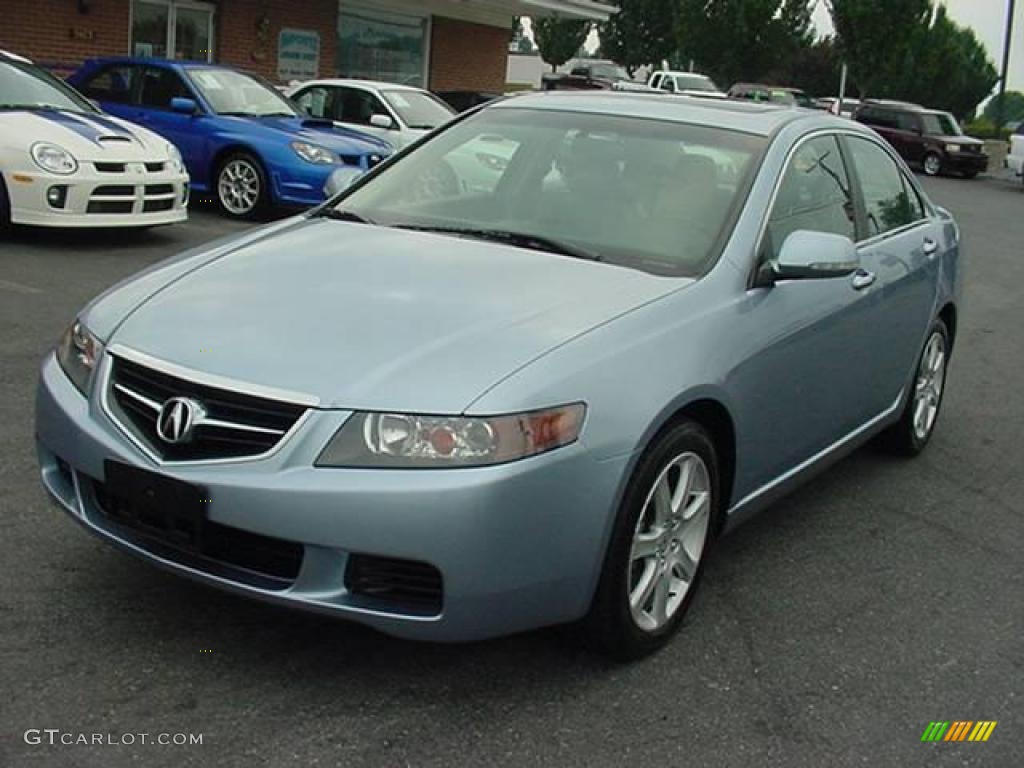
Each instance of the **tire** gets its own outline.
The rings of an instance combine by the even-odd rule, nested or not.
[[[923,163],[923,169],[925,174],[932,177],[939,176],[942,172],[942,158],[938,153],[930,152],[925,157]]]
[[[950,353],[950,339],[948,330],[943,320],[937,320],[930,330],[915,369],[914,382],[899,421],[880,435],[879,442],[883,448],[894,454],[909,457],[917,456],[924,450],[934,433],[943,400]],[[933,356],[935,349],[939,349],[940,357],[937,370]],[[924,408],[924,422],[918,412],[918,407]],[[928,403],[921,407],[921,401]]]
[[[693,421],[683,420],[668,427],[654,441],[637,464],[618,511],[591,610],[580,626],[585,644],[622,662],[641,658],[661,648],[677,632],[696,592],[719,516],[720,493],[718,457],[713,442],[705,429]],[[689,491],[680,490],[686,472],[690,480]],[[657,498],[667,499],[667,504],[659,504]],[[659,510],[667,510],[660,518]]]
[[[269,194],[267,176],[259,159],[247,152],[238,152],[229,155],[218,165],[215,182],[214,195],[220,209],[225,215],[235,219],[244,220],[258,219],[264,215],[269,206]]]

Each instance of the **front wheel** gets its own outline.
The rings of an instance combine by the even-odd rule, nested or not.
[[[678,630],[694,596],[717,519],[719,500],[718,465],[714,444],[705,430],[693,421],[682,421],[669,428],[654,442],[637,465],[619,509],[594,602],[583,626],[587,641],[609,655],[622,660],[638,659],[662,647]]]
[[[937,422],[944,395],[950,348],[948,329],[942,320],[937,320],[930,331],[919,359],[912,391],[908,397],[900,420],[881,435],[881,444],[892,452],[906,456],[915,456],[922,452],[930,440]]]
[[[266,175],[259,160],[248,153],[231,154],[219,165],[216,184],[217,200],[222,211],[230,217],[240,219],[252,219],[258,217],[265,210],[269,198]]]
[[[923,167],[925,174],[932,177],[937,176],[942,172],[942,160],[941,156],[933,152],[928,154],[927,154],[924,160]]]

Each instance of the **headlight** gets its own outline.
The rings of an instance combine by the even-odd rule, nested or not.
[[[465,417],[431,416],[391,413],[358,413],[353,415],[335,435],[316,461],[316,465],[322,467],[401,468],[441,468],[485,466],[513,461],[542,453],[574,442],[578,437],[584,421],[585,407],[581,402],[571,405],[540,411],[494,417]]]
[[[962,148],[961,145],[955,144],[947,144],[945,148],[947,152],[956,153],[960,152]]]
[[[102,354],[103,344],[77,319],[62,336],[57,349],[57,358],[62,368],[74,384],[83,394],[87,394],[91,379]]]
[[[174,169],[180,173],[185,171],[185,165],[181,153],[174,144],[168,143],[167,146],[167,155]]]
[[[34,144],[31,148],[31,155],[36,164],[42,169],[58,175],[69,175],[75,173],[79,167],[77,161],[71,153],[57,145],[42,142]]]
[[[337,158],[335,154],[322,147],[304,142],[297,141],[290,144],[292,148],[301,159],[314,164],[328,165],[337,163]]]

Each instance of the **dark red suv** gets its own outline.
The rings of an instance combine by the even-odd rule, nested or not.
[[[872,127],[890,143],[909,164],[920,166],[927,175],[933,176],[949,172],[959,173],[968,178],[972,178],[988,169],[989,158],[984,149],[984,141],[963,134],[955,118],[948,112],[933,110],[909,103],[892,101],[867,101],[854,113],[854,119]]]

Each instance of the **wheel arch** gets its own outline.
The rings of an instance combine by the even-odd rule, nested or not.
[[[957,308],[953,302],[949,300],[940,310],[938,314],[939,319],[941,319],[945,325],[949,334],[950,351],[954,349],[957,333]]]
[[[267,201],[269,205],[274,205],[277,200],[277,192],[268,161],[264,154],[257,149],[251,144],[238,140],[234,140],[219,148],[213,156],[209,168],[209,194],[216,199],[219,170],[226,159],[233,154],[247,154],[253,157],[262,169],[266,183]]]

